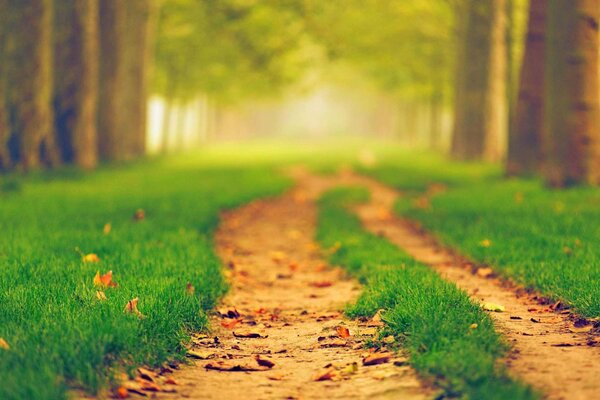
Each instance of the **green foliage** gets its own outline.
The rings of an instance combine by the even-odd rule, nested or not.
[[[0,196],[0,225],[4,233],[0,237],[0,302],[0,336],[10,344],[10,350],[0,350],[0,368],[3,378],[0,393],[2,399],[45,399],[66,398],[66,385],[81,385],[92,392],[106,386],[117,368],[129,369],[139,365],[157,366],[168,359],[181,358],[190,332],[207,329],[206,311],[226,289],[211,237],[220,209],[233,207],[260,196],[276,194],[286,186],[287,180],[273,176],[270,167],[225,168],[196,163],[180,164],[167,161],[141,164],[125,169],[106,169],[94,174],[54,178],[54,174],[18,180],[19,191],[15,193],[8,179]],[[105,289],[108,301],[97,300],[93,279],[97,270],[103,273],[112,270],[118,287]],[[123,312],[126,302],[139,296],[139,309],[145,316],[144,320]],[[75,247],[87,253],[97,253],[102,260],[98,263],[83,263]],[[137,207],[146,210],[146,218],[138,223],[131,219]],[[187,295],[185,288],[189,281],[195,286],[196,295]],[[113,226],[109,235],[103,234],[103,225],[109,221]]]
[[[473,399],[532,399],[537,397],[528,387],[509,378],[497,362],[505,354],[506,348],[495,331],[491,319],[479,306],[471,302],[467,294],[453,284],[443,280],[433,271],[417,262],[385,239],[367,232],[363,229],[359,220],[343,208],[351,202],[368,198],[368,193],[363,189],[340,188],[327,193],[321,198],[317,237],[323,247],[330,247],[339,242],[339,250],[331,256],[331,263],[343,266],[366,283],[366,288],[356,304],[347,311],[352,316],[371,316],[379,309],[386,309],[383,318],[393,333],[410,353],[412,365],[423,375],[434,378],[437,385],[444,389],[448,396],[463,396]],[[474,323],[478,325],[476,329],[469,328]]]

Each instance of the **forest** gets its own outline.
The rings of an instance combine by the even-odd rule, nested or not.
[[[442,399],[593,399],[598,391],[600,335],[600,191],[600,0],[0,0],[0,230],[0,363],[2,399],[132,398],[149,397],[163,399],[242,397],[260,399],[379,398]]]

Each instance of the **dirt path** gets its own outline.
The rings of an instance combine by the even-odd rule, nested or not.
[[[344,319],[341,312],[345,304],[354,300],[361,290],[356,281],[345,278],[341,270],[328,267],[320,255],[320,251],[313,241],[316,215],[314,200],[330,183],[304,178],[296,190],[279,198],[256,202],[226,214],[216,237],[218,251],[228,269],[232,287],[219,310],[221,314],[210,319],[213,331],[209,337],[197,336],[193,352],[198,359],[193,366],[184,366],[168,376],[176,382],[174,393],[158,393],[158,398],[221,399],[225,398],[256,399],[390,398],[417,399],[431,398],[434,392],[420,383],[412,369],[406,365],[401,356],[394,356],[388,363],[364,367],[362,359],[373,355],[360,344],[375,334],[377,321],[360,323]],[[211,366],[219,368],[262,368],[263,371],[234,372],[206,369]],[[340,338],[338,326],[349,328],[350,338]],[[316,376],[326,378],[333,374],[333,380],[315,381]],[[243,335],[262,336],[257,338],[238,337]],[[255,359],[261,357],[261,367]],[[270,369],[269,362],[275,363]]]
[[[391,209],[398,193],[369,179],[349,176],[344,179],[348,183],[358,183],[369,187],[372,195],[371,203],[357,208],[357,212],[367,229],[389,239],[418,260],[433,267],[444,278],[455,283],[478,301],[494,303],[505,306],[505,312],[491,314],[497,328],[513,346],[507,364],[512,374],[521,378],[546,394],[549,399],[567,399],[578,400],[600,398],[600,340],[590,335],[591,325],[577,327],[570,312],[557,310],[541,305],[539,297],[520,290],[495,277],[489,268],[478,269],[438,245],[433,237],[418,231],[408,222],[395,217]]]

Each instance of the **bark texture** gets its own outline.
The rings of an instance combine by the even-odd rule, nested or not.
[[[487,159],[491,161],[497,161],[502,153],[501,145],[506,131],[506,41],[505,32],[506,16],[505,0],[466,0],[464,14],[459,24],[464,24],[465,28],[459,35],[455,107],[455,118],[451,151],[455,158],[465,160]]]
[[[517,103],[509,135],[507,167],[507,175],[528,175],[540,172],[543,155],[542,149],[543,142],[544,71],[546,16],[547,0],[531,0],[530,4],[528,26]]]
[[[0,0],[0,170],[5,170],[9,168],[11,163],[10,159],[10,155],[8,151],[8,140],[10,129],[8,121],[8,115],[6,105],[6,97],[7,93],[6,86],[6,67],[7,59],[5,50],[7,42],[6,40],[8,31],[7,26],[8,19],[7,18],[7,0]]]
[[[11,127],[10,147],[13,156],[25,170],[38,167],[41,163],[56,164],[58,160],[53,131],[53,114],[51,105],[52,83],[52,2],[48,0],[8,0],[8,15],[9,42],[7,58],[11,61],[7,64],[8,70],[9,95],[7,101],[9,108]]]
[[[58,142],[64,161],[88,169],[97,166],[97,132],[96,127],[98,87],[98,0],[63,0],[56,3],[55,10],[55,81],[54,104],[56,127]]]
[[[600,14],[600,3],[596,0],[549,0],[547,13],[546,82],[544,113],[548,139],[545,144],[545,164],[543,170],[547,182],[553,186],[565,186],[578,183],[600,184],[600,144],[598,66],[599,50],[598,26]]]
[[[98,147],[100,158],[108,161],[125,159],[125,142],[124,137],[125,133],[122,122],[128,111],[123,107],[126,105],[124,100],[126,87],[125,83],[126,73],[124,61],[125,47],[125,40],[124,36],[126,11],[124,0],[100,0],[100,57],[99,72],[100,76],[98,118]]]

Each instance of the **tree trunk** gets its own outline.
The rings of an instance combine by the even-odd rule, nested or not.
[[[88,169],[97,166],[97,132],[96,128],[98,85],[98,0],[63,0],[55,3],[55,83],[54,100],[55,120],[58,142],[64,161]]]
[[[500,157],[506,128],[506,92],[505,85],[506,73],[505,0],[467,0],[466,26],[462,40],[459,44],[458,66],[459,70],[456,81],[455,121],[452,145],[452,155],[458,159],[467,160],[486,159],[494,162]]]
[[[149,0],[128,0],[125,4],[127,31],[125,41],[126,48],[124,57],[126,80],[125,102],[128,112],[124,121],[124,128],[127,133],[125,149],[128,157],[139,156],[145,152],[147,101],[147,89],[148,67],[150,63],[151,23],[151,15],[154,11],[153,2]]]
[[[559,187],[577,183],[600,184],[600,145],[598,68],[599,48],[598,28],[600,12],[600,6],[597,0],[549,0],[547,17],[546,78],[544,113],[548,139],[545,148],[545,165],[543,169],[546,180],[550,185]]]
[[[543,135],[544,57],[547,0],[531,0],[530,5],[528,27],[517,102],[516,108],[509,135],[508,156],[506,168],[508,175],[529,175],[540,171],[542,159]]]
[[[12,132],[11,138],[13,154],[25,171],[40,166],[42,162],[52,165],[57,163],[58,159],[53,131],[53,114],[51,104],[52,82],[52,2],[48,0],[8,0],[9,33],[10,39],[7,57],[10,61],[8,67],[9,98],[8,100]]]
[[[161,136],[162,136],[161,147],[161,152],[165,154],[169,152],[169,141],[171,134],[172,118],[174,105],[174,101],[172,97],[167,97],[165,101],[164,112],[163,114]]]
[[[6,105],[6,75],[7,67],[6,69],[7,60],[5,51],[7,34],[7,0],[0,0],[0,60],[2,60],[0,63],[0,171],[8,169],[11,164],[10,155],[8,151],[8,139],[10,130]]]
[[[125,159],[125,137],[127,133],[124,129],[123,122],[126,111],[124,98],[127,90],[125,83],[126,78],[125,59],[125,4],[124,0],[100,0],[100,56],[99,73],[100,77],[98,119],[98,147],[100,158],[108,161]]]

